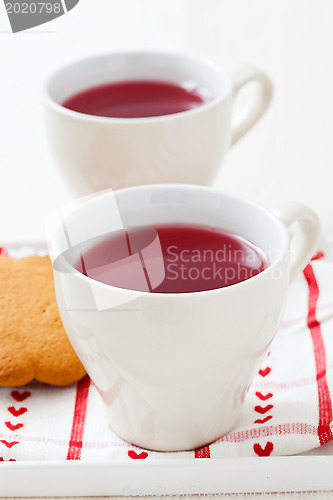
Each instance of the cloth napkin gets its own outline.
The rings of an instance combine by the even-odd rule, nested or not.
[[[240,419],[231,432],[203,448],[185,452],[163,453],[141,449],[124,441],[114,434],[108,423],[104,407],[96,389],[88,377],[73,385],[66,387],[53,387],[34,382],[20,388],[0,388],[0,461],[59,460],[99,460],[118,459],[161,460],[232,457],[285,455],[296,454],[321,446],[333,439],[332,406],[333,382],[333,264],[326,259],[323,253],[319,252],[290,287],[285,314],[270,351],[246,396]],[[30,248],[7,252],[19,257],[33,252]]]

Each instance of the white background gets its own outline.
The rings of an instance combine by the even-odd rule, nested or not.
[[[229,190],[248,196],[270,206],[283,199],[292,198],[305,201],[318,211],[323,221],[325,232],[333,232],[333,2],[329,0],[80,0],[79,4],[67,14],[45,25],[22,33],[12,34],[3,4],[0,10],[0,241],[43,239],[45,221],[49,213],[71,197],[49,154],[44,130],[41,99],[44,80],[57,66],[82,56],[119,49],[159,48],[184,51],[213,59],[231,73],[240,65],[246,63],[257,65],[266,71],[274,81],[275,95],[273,104],[261,122],[228,154],[218,179],[218,184]]]

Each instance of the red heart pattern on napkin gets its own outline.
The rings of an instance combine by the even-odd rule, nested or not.
[[[163,458],[185,458],[202,459],[249,456],[260,457],[298,453],[317,447],[333,439],[332,425],[333,357],[333,265],[323,260],[319,253],[315,261],[309,264],[290,289],[292,307],[288,306],[278,333],[270,347],[270,351],[246,395],[240,419],[228,434],[199,449],[175,454],[163,452]],[[101,460],[105,459],[150,460],[160,460],[161,453],[135,448],[115,435],[110,428],[103,403],[95,388],[87,377],[78,384],[61,388],[53,388],[34,383],[22,388],[0,388],[0,407],[4,410],[0,418],[0,461],[51,459],[64,460]],[[302,292],[299,301],[295,294]],[[132,425],[129,418],[125,425]],[[297,348],[302,344],[304,349]]]

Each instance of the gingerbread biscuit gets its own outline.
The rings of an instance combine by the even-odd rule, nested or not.
[[[16,386],[23,385],[34,379],[44,383],[55,385],[67,385],[79,380],[85,375],[85,370],[76,355],[68,339],[62,324],[57,307],[54,289],[52,265],[48,257],[35,256],[16,259],[5,256],[0,256],[0,386]]]

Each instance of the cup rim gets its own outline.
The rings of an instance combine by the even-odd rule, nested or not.
[[[100,123],[132,124],[174,120],[183,117],[194,115],[210,109],[225,100],[232,92],[233,87],[231,77],[213,60],[195,56],[182,52],[162,50],[125,50],[123,51],[111,51],[93,54],[93,55],[73,60],[64,65],[58,66],[47,78],[43,88],[43,101],[53,110],[71,118],[81,120]],[[131,56],[129,55],[163,56],[168,56],[185,59],[198,63],[220,73],[224,78],[227,83],[227,89],[223,94],[216,96],[211,100],[192,109],[180,112],[158,116],[130,118],[108,117],[86,114],[66,108],[57,102],[50,94],[50,88],[52,83],[63,70],[69,69],[77,64],[105,58],[109,56]]]
[[[203,191],[210,191],[236,201],[244,202],[250,206],[258,208],[267,214],[276,225],[280,227],[281,233],[283,240],[281,243],[281,249],[274,259],[274,261],[269,263],[265,269],[256,275],[251,277],[246,280],[227,286],[208,290],[188,292],[177,292],[169,293],[142,291],[119,287],[107,284],[94,279],[83,274],[72,266],[63,255],[59,255],[56,259],[61,259],[61,263],[62,267],[81,279],[102,288],[109,289],[120,290],[124,293],[131,295],[133,299],[141,296],[160,297],[168,297],[167,301],[178,296],[184,297],[195,296],[194,297],[217,293],[230,293],[230,290],[234,290],[247,286],[248,281],[252,283],[259,280],[265,279],[268,274],[283,261],[287,252],[289,244],[288,231],[282,221],[270,210],[261,204],[254,201],[217,188],[197,185],[185,184],[152,184],[148,185],[134,186],[113,191],[109,190],[112,193],[122,192],[127,191],[127,192],[150,189],[166,188],[179,189],[191,189]],[[102,190],[101,194],[106,192]],[[51,235],[50,240],[53,240]]]

